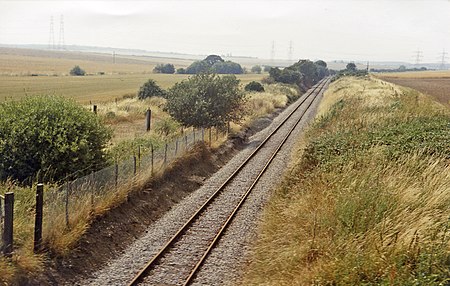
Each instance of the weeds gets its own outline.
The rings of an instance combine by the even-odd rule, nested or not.
[[[320,107],[319,117],[307,133],[307,144],[286,178],[269,203],[263,219],[260,238],[254,249],[254,259],[248,268],[244,284],[253,285],[448,285],[450,274],[450,239],[449,226],[450,210],[450,148],[450,113],[424,96],[408,89],[400,89],[395,86],[370,79],[343,78],[330,86]]]

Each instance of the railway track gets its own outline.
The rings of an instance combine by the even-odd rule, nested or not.
[[[318,96],[329,82],[327,77],[311,89],[296,102],[296,106],[286,117],[258,146],[247,158],[189,219],[146,264],[128,284],[129,286],[136,285],[189,285],[193,280],[207,258],[232,220],[272,161]]]

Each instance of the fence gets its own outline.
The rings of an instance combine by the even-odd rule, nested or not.
[[[193,129],[163,146],[162,148],[156,149],[151,148],[145,153],[137,152],[138,156],[133,156],[126,160],[92,173],[88,175],[66,183],[59,187],[46,190],[44,194],[44,230],[48,236],[57,235],[62,226],[67,229],[77,228],[77,224],[85,218],[89,218],[92,212],[100,213],[105,210],[115,201],[121,201],[131,188],[160,172],[177,158],[183,155],[186,151],[191,150],[195,143],[202,141],[206,144],[211,144],[223,138],[224,134],[215,129]]]
[[[116,202],[122,201],[127,195],[132,187],[137,186],[163,170],[176,159],[192,149],[195,144],[201,141],[210,145],[223,139],[224,134],[215,129],[193,129],[160,148],[147,150],[146,153],[137,152],[138,155],[98,171],[56,187],[48,186],[45,192],[43,184],[38,184],[36,190],[35,220],[34,227],[34,251],[40,251],[43,238],[49,241],[66,240],[61,238],[62,234],[77,230],[84,230],[86,224],[92,217],[92,213],[100,213],[107,210]],[[0,243],[0,248],[5,256],[11,257],[13,252],[13,225],[14,203],[14,193],[10,192],[0,197],[0,232],[2,236]]]

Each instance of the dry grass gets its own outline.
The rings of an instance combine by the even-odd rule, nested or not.
[[[383,73],[377,74],[377,77],[386,78],[438,78],[450,78],[450,71],[419,71],[415,72],[409,72],[389,73]]]
[[[449,276],[450,242],[448,230],[448,219],[450,215],[450,150],[448,150],[450,114],[443,106],[416,92],[372,79],[343,78],[331,85],[321,105],[319,118],[307,135],[306,142],[295,156],[294,164],[280,187],[275,193],[266,209],[261,227],[259,240],[254,248],[253,261],[247,269],[243,285],[446,285]]]

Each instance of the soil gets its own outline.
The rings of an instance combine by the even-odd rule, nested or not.
[[[199,144],[185,156],[174,163],[165,173],[162,177],[146,184],[144,188],[130,192],[128,199],[118,206],[95,220],[68,256],[64,257],[50,257],[46,272],[39,277],[32,280],[20,281],[24,285],[59,285],[76,281],[89,275],[100,268],[111,259],[117,256],[131,243],[142,235],[152,223],[158,219],[166,212],[190,193],[202,186],[203,182],[223,166],[240,150],[246,146],[246,138],[268,126],[271,122],[282,110],[278,109],[269,116],[261,118],[253,122],[251,126],[243,128],[243,132],[231,136],[227,142],[217,149],[210,149],[203,144]]]
[[[450,78],[406,78],[384,77],[380,77],[384,80],[396,84],[412,88],[417,90],[423,93],[430,95],[438,101],[450,108]]]

